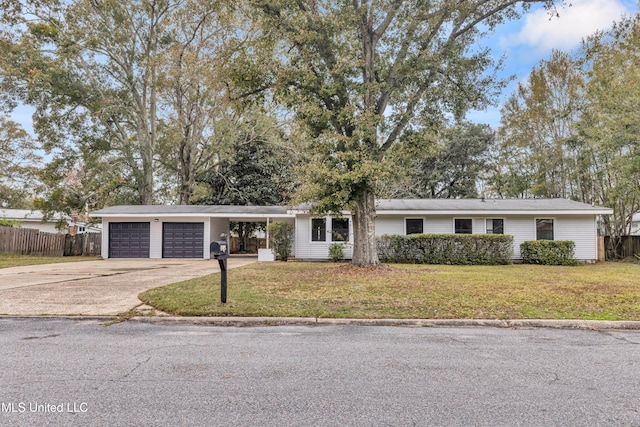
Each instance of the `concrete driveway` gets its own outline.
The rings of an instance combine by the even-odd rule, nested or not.
[[[0,315],[116,315],[128,311],[142,303],[136,296],[145,290],[189,279],[208,275],[219,271],[219,264],[216,260],[186,259],[107,259],[109,260],[87,261],[17,267],[0,269]],[[228,267],[234,268],[256,262],[256,257],[230,257]]]

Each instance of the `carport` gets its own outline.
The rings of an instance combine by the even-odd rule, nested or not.
[[[228,237],[230,232],[230,222],[271,222],[281,220],[290,221],[293,225],[295,216],[280,206],[231,206],[227,205],[199,206],[124,205],[108,207],[91,213],[91,217],[101,217],[103,226],[102,258],[210,258],[209,248],[210,242],[219,241],[223,235]]]

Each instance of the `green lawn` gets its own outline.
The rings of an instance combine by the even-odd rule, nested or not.
[[[22,255],[0,254],[0,268],[42,264],[46,264],[81,261],[97,260],[101,258],[97,256],[85,256],[63,257],[45,257]]]
[[[212,316],[290,316],[335,318],[514,319],[520,318],[567,319],[640,320],[640,263],[608,263],[570,267],[523,265],[491,266],[390,265],[379,269],[353,267],[346,264],[288,262],[254,264],[229,271],[228,301],[226,305],[220,303],[219,274],[174,284],[141,293],[140,299],[162,311],[179,315]]]

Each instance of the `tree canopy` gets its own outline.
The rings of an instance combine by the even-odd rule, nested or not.
[[[554,1],[481,0],[462,2],[455,0],[435,2],[418,0],[354,1],[350,2],[306,0],[254,0],[266,36],[273,40],[274,58],[271,77],[275,96],[305,124],[312,138],[311,161],[304,173],[299,199],[313,202],[315,212],[340,212],[345,209],[351,210],[355,237],[353,263],[364,265],[378,265],[375,238],[375,190],[377,181],[389,170],[384,156],[408,128],[431,126],[444,121],[449,115],[459,119],[471,108],[481,109],[491,103],[503,85],[493,72],[496,66],[488,48],[479,48],[476,42],[501,23],[519,16],[522,9],[533,3],[543,3],[548,7],[554,7]]]

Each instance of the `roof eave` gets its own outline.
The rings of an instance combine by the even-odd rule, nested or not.
[[[613,209],[575,210],[381,210],[379,209],[375,212],[379,215],[452,215],[456,216],[465,215],[539,215],[608,215],[613,214]]]
[[[90,217],[103,218],[125,217],[142,218],[159,218],[170,217],[193,218],[265,218],[293,218],[296,216],[292,214],[275,214],[253,213],[235,213],[231,212],[227,213],[128,213],[124,212],[118,213],[101,213],[97,211],[89,214]]]

